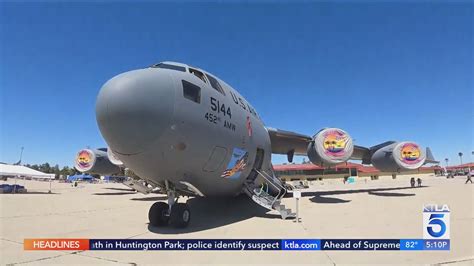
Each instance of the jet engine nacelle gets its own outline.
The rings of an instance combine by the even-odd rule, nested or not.
[[[320,131],[313,137],[313,141],[309,144],[307,150],[307,154],[309,159],[313,164],[320,165],[329,166],[334,165],[345,162],[350,158],[353,152],[354,148],[352,139],[348,133],[341,129],[335,128],[327,128]]]
[[[112,163],[109,159],[106,151],[100,150],[83,149],[78,152],[75,161],[75,167],[78,171],[92,174],[105,175],[109,175],[121,172],[120,171],[120,167],[117,165]]]
[[[386,172],[397,172],[417,169],[423,165],[426,159],[426,154],[424,150],[417,144],[413,142],[406,141],[404,142],[397,142],[384,147],[379,149],[372,154],[371,161],[373,166],[381,171]]]

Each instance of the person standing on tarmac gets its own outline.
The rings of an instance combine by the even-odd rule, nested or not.
[[[465,183],[466,185],[469,181],[472,185],[473,182],[471,178],[472,178],[472,173],[474,172],[470,171],[467,176],[467,179]]]

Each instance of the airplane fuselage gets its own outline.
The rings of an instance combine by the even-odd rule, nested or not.
[[[203,70],[174,62],[165,62],[149,68],[130,71],[119,75],[104,83],[97,100],[96,111],[97,121],[101,132],[109,147],[122,162],[141,178],[155,185],[165,186],[166,181],[177,189],[192,194],[204,196],[231,196],[239,194],[242,190],[242,184],[250,176],[255,175],[254,167],[266,171],[271,171],[271,146],[268,132],[252,105],[232,87],[215,76]]]
[[[325,167],[337,166],[351,159],[373,164],[376,168],[385,172],[399,172],[417,169],[427,162],[436,162],[428,148],[424,151],[417,143],[410,141],[389,141],[370,147],[356,146],[348,133],[341,129],[331,127],[322,129],[312,136],[271,128],[266,128],[251,104],[229,85],[206,71],[179,63],[164,62],[144,69],[129,71],[116,76],[105,83],[98,96],[96,107],[96,117],[101,133],[110,148],[93,151],[85,148],[79,152],[76,161],[76,168],[83,172],[105,173],[118,172],[120,166],[129,168],[140,178],[167,195],[167,203],[160,201],[154,203],[150,208],[148,215],[151,226],[172,225],[179,228],[185,227],[190,223],[191,212],[187,203],[178,202],[179,196],[234,196],[243,192],[259,205],[269,210],[277,211],[283,219],[295,217],[295,213],[280,202],[288,190],[274,174],[271,162],[271,154],[286,154],[290,163],[295,155],[306,155],[312,163]],[[151,187],[141,180],[136,186],[132,186],[147,192]]]

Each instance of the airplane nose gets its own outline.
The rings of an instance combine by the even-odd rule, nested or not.
[[[133,154],[137,154],[143,151],[155,141],[170,125],[172,119],[174,107],[174,89],[172,77],[165,73],[151,69],[142,69],[127,72],[119,75],[106,82],[101,89],[97,99],[96,108],[96,116],[98,125],[101,132],[108,145],[116,152],[129,155]]]

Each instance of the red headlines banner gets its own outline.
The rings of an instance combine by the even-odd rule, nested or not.
[[[90,243],[89,239],[24,239],[24,250],[89,250],[89,243]]]

